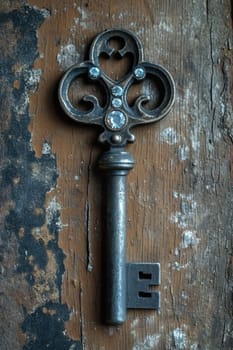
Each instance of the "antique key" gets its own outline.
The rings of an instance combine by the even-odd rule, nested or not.
[[[64,74],[59,87],[59,101],[66,114],[74,120],[81,123],[96,125],[102,127],[102,132],[98,138],[101,143],[108,145],[108,150],[103,153],[98,164],[100,169],[106,177],[105,188],[105,272],[104,321],[109,324],[118,325],[125,321],[127,308],[160,309],[160,295],[158,291],[152,291],[151,286],[160,285],[160,263],[126,263],[126,177],[128,173],[134,166],[135,162],[131,154],[123,149],[128,142],[134,142],[135,138],[130,129],[137,125],[160,121],[169,112],[174,101],[174,81],[166,69],[159,65],[143,61],[143,49],[140,41],[133,33],[124,29],[109,29],[97,35],[91,46],[88,61],[73,66]],[[104,105],[99,103],[98,99],[92,95],[82,97],[84,101],[90,103],[91,107],[86,111],[79,110],[70,100],[69,93],[72,82],[81,77],[86,77],[89,83],[97,81],[105,93],[106,101]],[[111,78],[100,68],[100,57],[103,53],[108,57],[115,56],[120,59],[129,54],[132,59],[131,70],[118,80]],[[151,97],[141,94],[132,105],[128,103],[128,96],[129,90],[134,84],[143,83],[149,77],[154,80],[159,92],[159,98],[154,108],[149,109],[146,104]],[[119,48],[113,47],[111,43],[113,39],[120,40],[121,44]]]

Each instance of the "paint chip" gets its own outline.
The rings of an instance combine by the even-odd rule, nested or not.
[[[47,142],[46,142],[42,145],[42,149],[41,153],[44,155],[50,155],[52,150],[51,149],[51,145]]]
[[[170,145],[173,145],[179,142],[180,142],[180,138],[181,138],[179,134],[178,134],[174,128],[170,127],[168,127],[161,131],[160,136],[161,141],[166,143]]]
[[[188,230],[186,231],[184,231],[182,235],[182,240],[181,247],[184,248],[193,247],[197,246],[200,240],[196,235],[196,232]]]
[[[186,228],[194,225],[196,218],[197,207],[197,203],[194,199],[192,194],[185,194],[174,192],[173,193],[173,197],[176,199],[181,199],[180,206],[180,211],[178,211],[172,214],[170,219],[173,223],[177,224],[179,228]]]
[[[172,338],[174,342],[175,348],[181,350],[186,349],[187,343],[187,336],[183,329],[179,328],[176,328],[176,329],[172,331]]]
[[[38,86],[42,72],[42,70],[40,69],[25,69],[23,75],[24,75],[25,83],[28,91],[29,89],[31,93],[35,92]]]
[[[57,202],[56,197],[53,197],[48,206],[46,211],[47,213],[47,220],[49,225],[54,223],[54,219],[56,222],[55,221],[56,228],[57,226],[60,230],[62,228],[62,224],[61,222],[60,215],[57,215],[57,213],[60,213],[61,207],[61,205]]]
[[[60,52],[57,55],[57,60],[59,64],[62,69],[67,69],[71,67],[73,65],[78,63],[80,56],[80,55],[76,49],[75,45],[71,44],[68,44],[64,46],[61,46]]]
[[[165,23],[164,19],[162,19],[159,24],[158,27],[160,32],[163,31],[169,33],[174,33],[174,29],[171,23]]]
[[[181,145],[180,147],[179,145],[178,152],[178,156],[181,161],[184,161],[188,159],[189,157],[189,147],[185,145]]]
[[[142,342],[138,342],[135,344],[133,346],[132,350],[147,350],[154,349],[156,345],[157,346],[158,346],[160,339],[161,335],[159,334],[153,334],[151,335],[147,335]]]
[[[169,263],[168,266],[170,268],[173,270],[180,271],[180,270],[188,268],[190,265],[190,264],[188,261],[187,263],[183,265],[176,261],[175,262]]]

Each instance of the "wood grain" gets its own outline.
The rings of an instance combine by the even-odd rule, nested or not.
[[[29,128],[36,157],[40,159],[47,144],[56,162],[58,178],[55,185],[46,195],[45,209],[55,202],[60,214],[58,245],[64,255],[64,270],[61,287],[53,296],[53,300],[69,308],[69,316],[65,323],[65,331],[68,338],[79,341],[83,350],[102,350],[111,348],[115,350],[174,349],[212,349],[233,349],[232,326],[232,179],[232,149],[233,133],[232,110],[232,9],[230,0],[186,1],[153,0],[149,1],[116,1],[30,0],[30,6],[46,11],[46,17],[38,30],[38,56],[34,64],[34,69],[42,69],[38,90],[30,94],[30,110],[31,120]],[[92,40],[99,32],[112,27],[122,27],[131,30],[139,36],[144,46],[145,60],[161,64],[171,72],[176,84],[176,102],[169,115],[159,123],[135,129],[136,142],[126,148],[133,154],[137,164],[128,177],[127,261],[161,262],[162,281],[159,289],[161,293],[161,311],[129,310],[127,322],[122,327],[108,327],[102,324],[101,317],[102,273],[101,262],[103,237],[101,203],[102,179],[96,168],[97,161],[103,149],[97,142],[98,130],[76,124],[68,119],[60,109],[57,97],[57,84],[69,65],[84,61]],[[43,242],[51,240],[45,222],[42,232]],[[43,305],[39,291],[30,302]],[[57,267],[51,255],[50,261],[51,267],[50,272],[56,274]],[[14,349],[24,349],[19,345],[14,345]],[[46,301],[52,298],[49,294]]]

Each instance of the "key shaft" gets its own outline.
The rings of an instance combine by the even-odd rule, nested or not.
[[[104,269],[104,319],[105,323],[114,325],[121,324],[125,321],[126,317],[127,284],[126,277],[126,216],[127,218],[126,202],[127,182],[126,177],[128,173],[133,167],[135,163],[131,155],[127,152],[116,149],[112,149],[104,153],[99,162],[99,166],[105,176],[105,180],[104,184],[105,188],[104,202],[105,212],[105,227],[104,244],[105,248]]]

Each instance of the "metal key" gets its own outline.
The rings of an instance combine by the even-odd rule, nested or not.
[[[59,101],[65,113],[77,122],[100,126],[103,130],[99,137],[100,142],[108,145],[108,150],[103,153],[98,164],[100,169],[106,177],[105,186],[105,267],[104,319],[106,323],[116,325],[125,322],[127,308],[160,309],[160,295],[158,291],[151,291],[151,286],[160,284],[160,263],[126,263],[126,177],[128,173],[134,166],[135,162],[131,154],[123,149],[128,142],[134,142],[135,138],[130,129],[137,125],[160,121],[169,112],[174,101],[174,81],[166,69],[159,65],[143,61],[143,49],[140,41],[133,33],[124,29],[109,29],[99,34],[92,43],[89,55],[89,60],[71,67],[62,78],[59,88]],[[90,103],[92,107],[87,111],[81,111],[72,104],[69,97],[69,90],[73,81],[85,75],[88,81],[100,83],[106,95],[106,102],[103,107],[94,95],[85,96],[83,100]],[[131,53],[132,61],[132,69],[117,81],[109,77],[100,67],[99,60],[102,53],[109,57],[116,55],[121,58]],[[146,108],[146,103],[151,98],[146,95],[140,95],[132,106],[128,104],[127,98],[129,90],[134,84],[145,81],[148,77],[153,78],[159,89],[160,98],[155,107],[151,109]],[[111,44],[112,39],[121,40],[121,48],[114,48]]]

